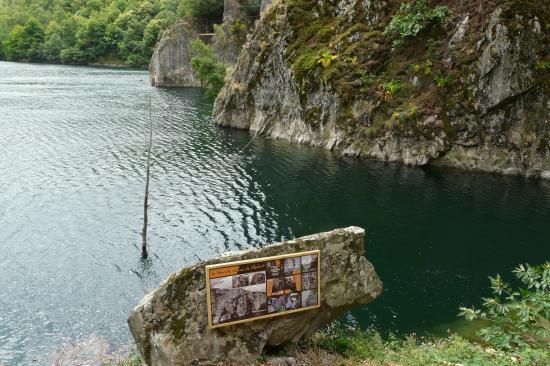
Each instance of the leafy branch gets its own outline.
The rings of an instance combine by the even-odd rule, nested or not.
[[[482,319],[489,322],[489,326],[481,329],[478,333],[482,340],[496,347],[503,349],[512,349],[520,347],[545,348],[550,346],[550,261],[540,266],[520,265],[513,271],[514,275],[526,288],[514,289],[499,276],[489,277],[493,297],[483,298],[482,309],[477,309],[473,307],[459,307],[459,315],[470,321],[478,319]]]

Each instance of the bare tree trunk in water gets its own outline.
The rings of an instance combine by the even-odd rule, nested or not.
[[[144,208],[144,218],[142,232],[142,249],[141,258],[148,258],[147,245],[147,237],[148,215],[148,200],[149,192],[150,170],[150,162],[152,146],[152,111],[151,113],[152,106],[151,97],[150,95],[149,106],[149,142],[147,158],[146,169],[146,183],[145,188],[143,210]]]

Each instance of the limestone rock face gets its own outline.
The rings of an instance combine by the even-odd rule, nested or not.
[[[220,60],[230,67],[236,63],[242,47],[246,40],[248,34],[254,27],[254,23],[259,17],[262,5],[259,0],[224,0],[224,4],[223,23],[218,25],[214,26],[213,50]]]
[[[153,86],[162,87],[200,87],[200,82],[195,75],[191,67],[191,56],[189,47],[189,43],[197,38],[198,34],[191,19],[187,18],[180,21],[172,28],[165,32],[161,40],[157,45],[151,59],[149,69],[150,81]]]
[[[140,352],[148,366],[168,366],[198,364],[221,360],[230,360],[244,362],[254,361],[266,345],[274,346],[296,341],[355,306],[369,303],[382,292],[382,284],[375,271],[364,255],[364,230],[357,227],[348,227],[270,245],[257,249],[234,253],[187,268],[173,274],[161,284],[159,288],[144,297],[131,313],[128,322]],[[305,251],[320,249],[321,307],[311,310],[214,329],[208,328],[204,265]],[[239,306],[256,306],[259,301],[252,293]]]
[[[156,46],[150,62],[149,72],[151,85],[161,87],[200,87],[201,85],[191,66],[192,56],[188,44],[199,37],[198,27],[192,17],[186,17],[164,33],[162,39]],[[260,13],[260,8],[267,7],[267,3],[260,2],[260,0],[224,0],[223,23],[214,25],[214,34],[211,40],[213,50],[219,60],[229,66],[234,65],[250,30],[254,28],[254,24]]]
[[[408,38],[395,50],[392,36],[383,32],[401,3],[378,0],[344,0],[335,2],[275,0],[265,12],[243,48],[234,70],[215,102],[213,115],[218,125],[246,129],[266,136],[323,147],[342,154],[419,165],[433,164],[542,178],[550,176],[550,53],[547,45],[550,40],[550,13],[542,0],[530,2],[519,0],[489,3],[482,7],[475,1],[445,2],[451,9],[450,18],[443,24],[431,24],[414,39]]]

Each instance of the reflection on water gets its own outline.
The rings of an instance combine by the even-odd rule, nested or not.
[[[385,293],[371,305],[352,312],[360,325],[408,332],[425,330],[455,320],[458,305],[472,303],[487,292],[487,274],[507,273],[519,262],[539,263],[548,258],[550,239],[550,187],[548,182],[534,182],[516,178],[415,168],[338,158],[326,151],[258,138],[240,153],[251,137],[245,132],[217,128],[210,119],[211,103],[196,90],[160,90],[149,87],[146,72],[58,66],[0,63],[0,117],[2,124],[0,158],[0,361],[12,366],[45,362],[64,336],[85,339],[94,334],[105,336],[114,346],[131,341],[125,320],[132,306],[169,273],[184,266],[225,252],[353,224],[367,228],[366,252],[385,284]],[[148,95],[153,95],[154,141],[150,205],[150,260],[139,261],[144,167],[147,141]]]

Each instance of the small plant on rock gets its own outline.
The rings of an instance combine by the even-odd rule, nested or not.
[[[431,68],[433,65],[432,61],[428,59],[425,63],[424,68],[424,74],[427,76],[431,74],[432,70],[432,68]]]
[[[435,76],[434,79],[435,82],[438,87],[444,87],[448,85],[453,80],[451,75],[445,75],[440,73]]]
[[[382,85],[382,89],[384,90],[385,95],[387,99],[391,99],[398,91],[402,89],[402,85],[400,81],[398,80],[392,80]]]
[[[322,65],[325,69],[329,67],[333,61],[337,59],[338,58],[337,56],[332,54],[328,51],[323,51],[318,61],[318,63],[322,64]]]
[[[358,70],[357,69],[356,74],[358,76],[358,80],[361,85],[369,86],[373,84],[375,80],[375,76],[372,74],[364,70]]]
[[[246,24],[241,21],[240,19],[237,19],[231,24],[230,29],[231,33],[235,35],[237,35],[246,30]]]
[[[413,75],[419,72],[420,68],[420,65],[416,64],[410,64],[408,65],[407,66],[407,72],[409,75]]]
[[[404,110],[398,109],[394,110],[391,116],[391,118],[395,121],[400,121],[398,122],[404,123],[415,119],[418,115],[418,108],[415,104],[411,102],[406,106]]]
[[[396,36],[392,44],[394,49],[400,46],[406,38],[414,37],[428,25],[444,21],[449,16],[450,12],[447,6],[441,5],[433,7],[429,4],[427,0],[418,0],[402,3],[399,9],[390,22],[386,27],[384,31],[385,34],[391,34]]]
[[[346,62],[347,62],[353,65],[357,64],[358,62],[358,57],[356,56],[348,56],[345,58]]]

